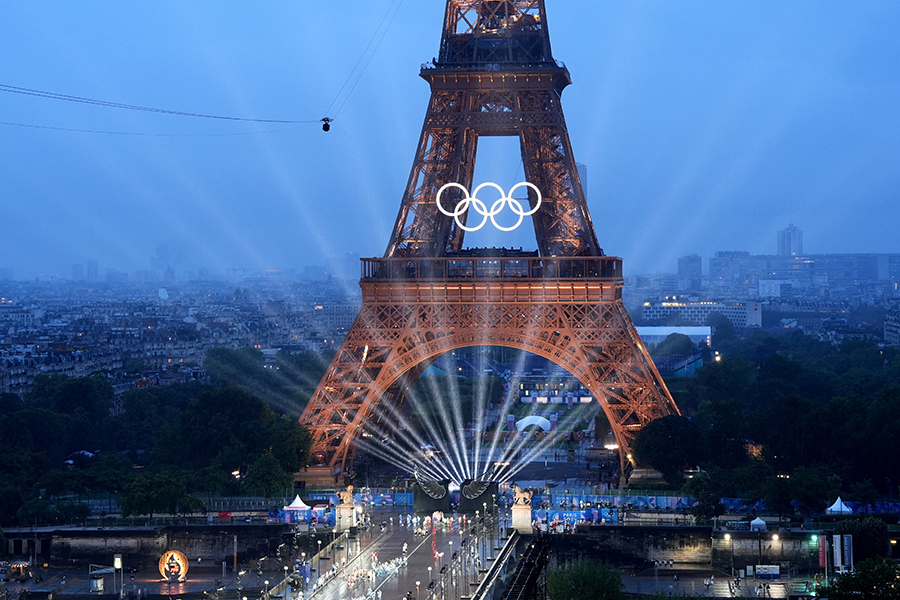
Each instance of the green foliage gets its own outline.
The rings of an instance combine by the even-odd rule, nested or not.
[[[24,408],[24,404],[22,400],[18,395],[10,393],[0,393],[0,415],[15,413]]]
[[[16,524],[15,517],[19,508],[23,505],[23,495],[21,489],[0,479],[0,526],[7,526]]]
[[[195,382],[163,387],[153,387],[130,390],[120,398],[118,415],[111,417],[112,389],[103,377],[76,378],[55,375],[38,377],[34,390],[23,402],[11,394],[0,397],[0,429],[3,433],[0,456],[0,524],[15,525],[18,517],[53,522],[78,517],[77,510],[63,511],[60,497],[107,493],[109,500],[123,491],[122,504],[132,514],[199,510],[203,503],[186,492],[192,490],[211,494],[238,491],[233,471],[245,474],[263,456],[274,462],[280,471],[268,477],[282,483],[307,464],[312,440],[310,432],[291,415],[278,414],[266,401],[237,386],[214,388]],[[296,370],[305,364],[310,379],[313,359],[282,356],[295,362]],[[145,467],[136,478],[134,466]],[[293,484],[279,485],[278,492]]]
[[[93,423],[103,422],[109,418],[109,413],[113,403],[113,388],[104,376],[99,375],[83,378],[73,378],[58,374],[40,375],[35,378],[33,390],[26,399],[26,404],[50,409],[58,413],[73,415],[82,413]]]
[[[801,466],[794,469],[789,480],[792,498],[797,502],[799,511],[803,514],[811,514],[823,511],[827,507],[829,495],[829,483],[828,479],[831,474],[827,467],[810,468]]]
[[[852,489],[872,497],[871,488],[850,487],[867,479],[873,483],[877,497],[887,493],[885,474],[900,461],[900,446],[893,441],[900,426],[900,351],[863,340],[849,340],[837,347],[819,341],[798,331],[777,335],[758,330],[747,338],[728,337],[726,346],[714,342],[713,347],[722,353],[722,361],[706,363],[693,378],[674,382],[672,389],[681,410],[697,424],[707,452],[700,465],[705,471],[719,467],[732,471],[737,495],[769,498],[787,515],[794,511],[785,505],[788,500],[798,500],[802,512],[815,512],[824,502]],[[761,448],[763,463],[771,473],[747,477],[751,461],[745,450],[749,444]],[[763,481],[776,473],[791,474],[800,467],[808,469],[805,483],[768,482],[763,491]],[[847,487],[842,490],[831,484],[842,481]],[[721,323],[718,333],[728,333],[728,327]],[[814,499],[814,493],[828,494]]]
[[[869,516],[862,519],[852,518],[836,522],[834,529],[835,534],[848,535],[853,535],[853,547],[854,561],[859,562],[871,557],[886,556],[889,552],[889,538],[888,527],[884,521],[874,516]]]
[[[302,425],[296,419],[283,415],[273,424],[271,430],[269,447],[273,457],[277,459],[282,469],[287,472],[292,473],[298,471],[309,463],[310,451],[312,444],[312,435],[308,428]]]
[[[623,591],[624,587],[619,573],[610,567],[602,563],[585,559],[580,559],[563,566],[549,569],[547,577],[547,590],[549,600],[624,600],[625,596]]]
[[[787,477],[775,476],[768,478],[764,483],[762,489],[762,493],[765,504],[768,511],[776,513],[781,517],[792,515],[794,511],[792,503],[792,491],[790,482]]]
[[[23,503],[16,513],[17,521],[22,524],[43,525],[53,525],[83,523],[91,511],[90,506],[86,503],[66,501],[53,504],[45,497],[36,497]]]
[[[212,463],[223,449],[240,448],[244,455],[239,464],[224,464],[225,469],[240,470],[246,467],[253,458],[263,453],[270,444],[269,433],[277,418],[273,410],[260,398],[251,394],[240,386],[229,386],[220,389],[205,391],[186,408],[174,429],[176,437],[158,451],[157,456],[161,462],[170,462],[173,466],[186,464],[197,469]]]
[[[141,474],[137,476],[125,487],[125,491],[120,500],[123,516],[149,515],[152,519],[154,514],[161,513],[176,514],[186,507],[192,512],[202,505],[194,498],[188,497],[183,481],[167,473]]]
[[[697,504],[691,508],[691,513],[701,521],[708,522],[725,513],[725,507],[719,500],[726,495],[726,474],[720,470],[712,473],[702,473],[687,480],[682,489],[682,493],[697,500]]]
[[[840,487],[840,478],[830,472],[827,467],[820,466],[815,468],[798,467],[788,474],[769,475],[763,482],[761,489],[761,496],[765,500],[767,509],[781,516],[789,516],[795,513],[794,502],[800,514],[813,514],[823,511],[826,507],[827,499],[836,497]]]
[[[724,350],[728,349],[736,342],[737,338],[734,326],[724,315],[718,312],[710,312],[704,325],[710,326],[714,328],[713,337],[713,347]]]
[[[853,483],[850,487],[851,493],[850,500],[865,504],[870,504],[875,503],[877,492],[870,479],[866,479],[862,481]]]
[[[248,492],[252,493],[261,491],[267,501],[275,494],[293,486],[293,478],[291,473],[285,471],[277,459],[272,456],[262,456],[250,466],[245,477],[242,482],[242,487]]]
[[[648,463],[662,474],[667,483],[673,485],[680,484],[682,480],[682,471],[687,467],[696,466],[703,457],[703,448],[698,442],[700,438],[700,428],[685,417],[670,415],[653,421],[643,427],[635,438],[632,449],[639,462]]]
[[[724,398],[719,400],[706,400],[700,404],[693,420],[701,431],[698,438],[706,440],[706,454],[702,462],[708,467],[737,468],[747,465],[749,458],[744,446],[751,435],[746,420],[745,404],[735,398]]]
[[[818,590],[818,596],[836,600],[900,600],[900,587],[897,582],[900,577],[900,566],[892,560],[882,557],[878,557],[865,560],[857,564],[853,572],[840,575],[831,586]]]
[[[263,354],[259,350],[247,348],[241,349],[218,348],[209,351],[204,361],[204,368],[216,386],[241,386],[254,394],[265,398],[275,409],[298,416],[326,370],[330,358],[310,351],[293,354],[281,350],[276,357],[274,368],[267,368]]]
[[[689,337],[683,334],[674,333],[669,335],[661,342],[650,349],[650,353],[653,358],[684,357],[692,355],[695,348],[695,345]]]

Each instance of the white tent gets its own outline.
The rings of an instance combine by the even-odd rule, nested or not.
[[[284,510],[294,510],[298,511],[309,510],[312,508],[310,506],[305,504],[299,496],[297,495],[290,505],[284,507]]]
[[[826,514],[852,514],[852,509],[842,502],[841,498],[839,496],[836,501],[833,505],[826,509]]]
[[[750,522],[750,531],[767,531],[767,523],[761,518],[757,517]]]

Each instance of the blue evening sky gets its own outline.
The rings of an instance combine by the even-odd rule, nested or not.
[[[0,3],[0,85],[175,111],[249,118],[306,121],[335,117],[330,133],[315,124],[284,125],[207,119],[105,107],[0,91],[0,268],[13,267],[17,278],[71,274],[71,264],[90,261],[128,272],[149,269],[158,246],[167,246],[179,274],[205,267],[217,275],[228,269],[302,268],[349,252],[376,257],[384,252],[410,170],[429,95],[428,85],[417,76],[421,64],[437,55],[445,2],[438,0],[249,3],[230,1],[76,2],[58,0]],[[736,1],[546,0],[554,57],[568,65],[574,83],[562,96],[576,161],[586,164],[589,207],[605,253],[624,257],[626,274],[675,271],[677,257],[696,252],[706,259],[718,250],[775,251],[776,231],[794,222],[803,232],[806,252],[899,252],[900,194],[900,3],[893,1]],[[510,187],[522,179],[515,139],[483,139],[475,179]],[[506,234],[482,232],[467,239],[468,245],[535,246],[532,229]]]

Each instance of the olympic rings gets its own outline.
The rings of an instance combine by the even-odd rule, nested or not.
[[[436,196],[436,204],[441,213],[454,219],[457,225],[466,232],[477,231],[484,227],[489,218],[496,229],[506,232],[513,231],[521,225],[525,216],[533,215],[540,207],[542,200],[541,192],[534,184],[527,182],[521,182],[512,187],[507,195],[497,183],[486,182],[475,188],[474,193],[470,196],[469,192],[463,185],[456,183],[448,183],[441,187]],[[524,186],[531,188],[537,195],[536,205],[529,211],[524,211],[521,203],[511,196],[517,189]],[[459,201],[453,211],[448,211],[441,205],[441,197],[445,190],[453,187],[461,189],[466,196]],[[498,224],[494,217],[503,211],[507,204],[518,217],[518,221],[513,226],[507,227]],[[480,191],[486,187],[491,187],[500,192],[501,198],[493,202],[489,210],[484,202],[477,197]],[[470,207],[474,207],[475,211],[482,216],[482,220],[477,226],[468,227],[459,219]]]

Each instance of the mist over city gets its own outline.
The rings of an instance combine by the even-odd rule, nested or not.
[[[119,5],[90,11],[64,3],[12,4],[0,9],[8,30],[1,43],[10,57],[2,83],[2,201],[0,270],[16,279],[72,279],[72,265],[97,262],[100,280],[109,272],[126,273],[131,281],[161,278],[170,265],[178,279],[226,276],[226,270],[301,269],[318,264],[332,269],[345,255],[382,256],[407,179],[428,97],[428,86],[416,73],[437,54],[443,3],[372,3],[352,9],[279,3],[262,9],[164,2],[148,6]],[[794,222],[805,231],[805,251],[815,253],[893,253],[897,212],[900,76],[896,68],[900,46],[892,27],[899,9],[891,3],[771,2],[718,5],[566,2],[552,7],[549,17],[554,57],[568,66],[573,82],[562,95],[575,160],[586,167],[584,186],[600,244],[607,255],[623,257],[627,275],[673,272],[679,256],[736,250],[775,254],[774,232]],[[506,138],[481,139],[475,182],[496,181],[507,189],[524,178],[517,142]],[[516,233],[469,234],[467,246],[536,247],[529,217]],[[265,123],[155,112],[299,122]],[[321,118],[334,118],[329,133],[321,131]]]

